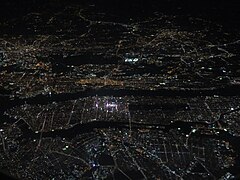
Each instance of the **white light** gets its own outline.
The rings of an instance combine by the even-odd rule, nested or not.
[[[127,58],[126,57],[125,62],[129,62],[133,63],[138,61],[140,59],[136,58]]]
[[[117,104],[113,103],[108,104],[110,103],[108,103],[107,102],[106,107],[117,107]]]

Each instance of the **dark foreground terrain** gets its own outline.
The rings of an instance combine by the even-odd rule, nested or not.
[[[236,3],[229,1],[187,1],[179,2],[175,0],[153,1],[72,1],[54,0],[46,1],[30,0],[22,1],[10,0],[1,4],[0,29],[0,170],[7,175],[21,179],[157,179],[240,179],[240,56],[239,9]]]

